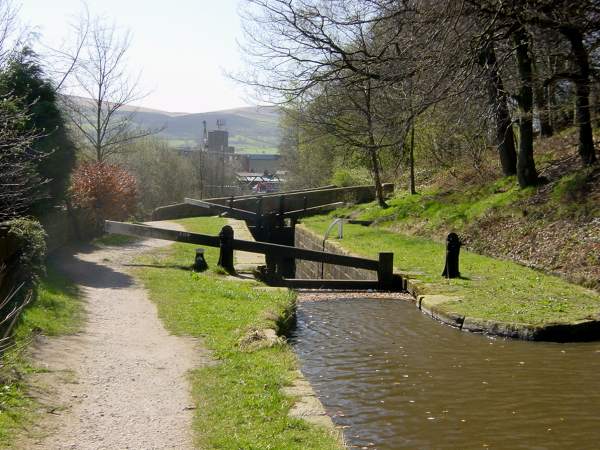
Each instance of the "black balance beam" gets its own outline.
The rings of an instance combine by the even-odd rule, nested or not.
[[[233,249],[253,253],[267,254],[277,257],[293,258],[319,262],[330,264],[353,267],[380,272],[382,267],[380,261],[351,256],[334,254],[314,250],[302,249],[295,247],[269,243],[234,239],[232,244]],[[151,238],[216,247],[220,246],[219,237],[194,233],[177,231],[143,225],[133,224],[111,221],[105,221],[105,229],[107,233]],[[385,272],[389,271],[391,261],[387,260],[385,266]]]

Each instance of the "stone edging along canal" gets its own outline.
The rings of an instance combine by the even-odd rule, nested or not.
[[[284,395],[294,398],[294,402],[288,413],[290,417],[308,422],[326,429],[339,441],[341,447],[345,448],[343,435],[333,422],[310,384],[300,370],[295,370],[292,376],[292,384],[281,389]],[[278,330],[275,323],[286,319],[283,315],[279,315],[273,323],[273,327],[255,331],[247,338],[253,348],[267,347],[279,344],[281,338],[279,334],[282,330]],[[243,271],[255,269],[259,265],[265,265],[264,255],[236,251],[235,256],[236,266]],[[229,218],[228,223],[235,231],[235,235],[242,239],[254,240],[244,221]],[[276,290],[287,288],[263,286],[256,289],[269,290]],[[280,334],[286,334],[287,330]]]
[[[459,300],[459,297],[440,295],[427,294],[425,284],[409,277],[411,275],[400,271],[394,271],[406,279],[408,291],[411,295],[416,307],[428,316],[438,321],[464,331],[480,333],[496,336],[528,340],[566,342],[600,340],[600,316],[596,319],[588,319],[572,322],[556,322],[539,325],[520,323],[503,322],[465,316],[448,310],[442,306],[449,302]],[[322,250],[323,244],[322,238],[311,230],[304,226],[296,225],[296,247]],[[340,267],[326,268],[321,270],[327,278],[342,278],[371,279],[375,277],[374,273],[360,269]],[[296,267],[302,277],[314,277],[319,268],[311,266],[309,262],[304,262]],[[355,256],[362,256],[349,252],[336,242],[328,241],[324,244],[326,251]]]

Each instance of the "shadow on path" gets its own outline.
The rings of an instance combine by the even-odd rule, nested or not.
[[[135,284],[133,278],[126,274],[118,272],[107,266],[95,262],[83,260],[80,255],[85,254],[78,249],[70,248],[59,251],[49,259],[48,263],[56,267],[60,267],[61,272],[77,284],[87,287],[98,288],[108,288],[121,289],[130,287]]]

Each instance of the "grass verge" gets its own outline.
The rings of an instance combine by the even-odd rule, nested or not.
[[[291,384],[297,364],[295,356],[289,346],[282,341],[272,345],[239,345],[252,331],[268,328],[280,329],[285,326],[293,307],[294,299],[287,290],[265,290],[261,284],[230,279],[214,270],[198,274],[180,268],[192,265],[195,247],[178,243],[166,249],[159,250],[140,258],[143,264],[157,266],[135,269],[134,274],[142,280],[158,308],[159,314],[168,329],[174,334],[200,337],[218,363],[193,370],[191,374],[194,398],[197,405],[194,427],[198,448],[241,449],[339,449],[338,439],[329,432],[287,415],[294,400],[281,393],[281,387]],[[216,234],[224,224],[223,218],[199,218],[178,221],[189,231]],[[210,267],[215,267],[218,259],[218,249],[206,248],[205,257]]]
[[[459,300],[443,304],[442,309],[465,316],[504,322],[525,323],[536,325],[554,322],[569,322],[592,317],[600,313],[600,296],[594,292],[567,282],[557,277],[544,274],[509,261],[491,258],[461,250],[460,271],[464,278],[447,280],[442,277],[445,248],[443,244],[426,239],[399,234],[379,227],[362,227],[358,225],[344,225],[344,240],[338,242],[346,249],[357,254],[374,257],[381,251],[393,251],[395,256],[394,264],[398,270],[411,273],[410,277],[423,282],[425,293],[456,296]],[[320,216],[304,220],[304,224],[322,236],[332,218]]]
[[[435,233],[440,229],[452,228],[460,230],[473,221],[482,217],[491,210],[498,210],[502,209],[511,212],[511,205],[520,200],[528,198],[536,191],[532,188],[520,189],[517,184],[514,177],[506,177],[488,184],[468,187],[463,190],[451,191],[442,191],[435,187],[424,188],[421,193],[414,195],[406,193],[400,193],[388,201],[389,208],[381,209],[376,202],[354,206],[334,211],[333,215],[350,214],[361,220],[375,220],[379,222],[397,225],[407,228],[418,226],[420,232]]]
[[[33,401],[27,395],[23,374],[30,373],[38,370],[27,362],[23,353],[34,336],[40,333],[51,336],[74,333],[80,328],[83,310],[77,287],[55,270],[49,268],[37,287],[37,296],[33,304],[24,311],[15,332],[15,347],[2,356],[2,365],[0,369],[0,448],[11,448],[16,433],[27,423],[32,419],[34,406]]]

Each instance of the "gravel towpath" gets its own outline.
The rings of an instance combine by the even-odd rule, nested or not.
[[[22,449],[193,449],[191,426],[194,406],[191,399],[187,371],[209,361],[208,354],[196,340],[170,335],[159,320],[155,305],[148,299],[146,291],[127,273],[129,263],[140,253],[169,244],[169,242],[149,239],[138,243],[119,247],[81,249],[75,253],[63,252],[53,262],[82,289],[85,301],[86,319],[82,332],[76,335],[57,338],[44,338],[34,345],[33,356],[34,364],[48,370],[33,376],[33,395],[41,404],[46,419],[31,429],[19,444]],[[160,227],[179,228],[174,223],[157,223]]]

